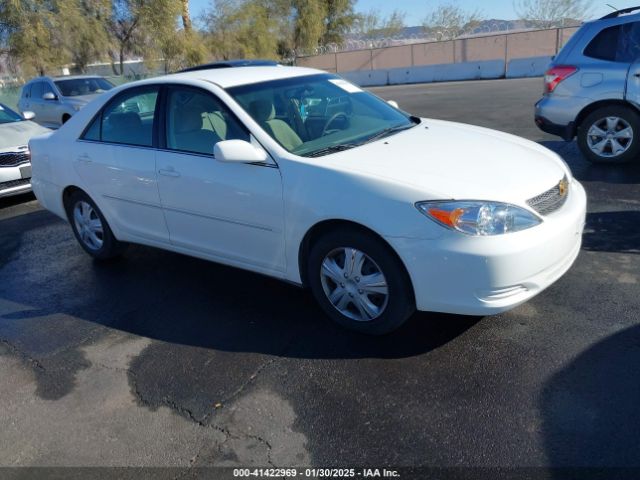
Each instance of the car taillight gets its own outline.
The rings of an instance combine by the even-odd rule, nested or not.
[[[578,68],[574,66],[556,66],[551,68],[546,72],[544,77],[545,89],[545,93],[549,93],[553,92],[558,85],[563,81],[578,71]]]

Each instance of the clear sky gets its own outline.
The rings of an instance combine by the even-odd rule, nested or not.
[[[396,9],[406,12],[406,22],[408,26],[419,25],[430,10],[439,4],[440,0],[357,0],[356,9],[363,12],[372,9],[378,10],[384,15]],[[516,18],[512,0],[449,0],[466,9],[472,10],[479,9],[486,18],[492,18],[509,20]],[[616,0],[594,0],[592,17],[601,17],[612,10],[605,4],[609,3],[620,9],[640,4],[639,0],[624,1]],[[190,0],[193,18],[200,15],[211,4],[213,0]]]

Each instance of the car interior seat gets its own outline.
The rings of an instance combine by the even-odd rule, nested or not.
[[[201,109],[187,105],[175,110],[173,116],[169,131],[173,133],[169,139],[170,147],[180,150],[189,151],[206,154],[212,154],[214,145],[223,139],[217,133],[210,129],[203,128],[203,118]]]
[[[275,108],[273,103],[267,100],[261,99],[252,101],[249,105],[249,110],[254,119],[279,143],[288,150],[292,150],[300,146],[303,142],[299,136],[285,121],[275,118]]]

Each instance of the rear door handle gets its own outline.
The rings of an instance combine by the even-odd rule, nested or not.
[[[173,177],[180,177],[180,173],[176,171],[171,167],[170,167],[166,169],[159,169],[158,172],[161,175]]]
[[[92,162],[92,160],[90,156],[86,154],[81,154],[83,155],[79,155],[77,159],[78,159],[79,162],[85,163],[87,164]]]

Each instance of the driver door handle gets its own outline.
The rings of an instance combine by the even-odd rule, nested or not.
[[[87,154],[86,153],[78,156],[77,160],[80,162],[87,164],[91,163],[92,162],[91,157]]]
[[[166,168],[168,169],[159,169],[158,172],[160,175],[174,177],[180,177],[180,173],[176,171],[171,167]]]

